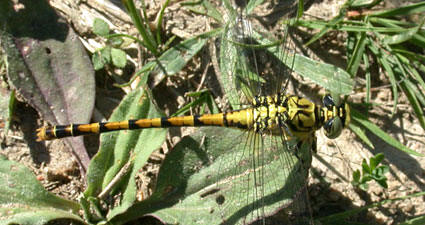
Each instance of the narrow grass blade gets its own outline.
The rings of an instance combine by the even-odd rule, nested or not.
[[[373,13],[369,16],[382,17],[391,17],[400,15],[402,16],[406,16],[412,14],[419,14],[425,12],[425,2],[417,2],[419,3],[411,4],[394,9],[386,10],[378,12]]]
[[[366,134],[363,129],[362,129],[358,126],[356,122],[352,121],[349,125],[350,130],[354,132],[364,143],[372,149],[374,149],[375,148],[371,141],[369,139],[366,135]]]
[[[419,121],[419,122],[423,129],[425,129],[425,116],[421,105],[416,97],[415,90],[417,89],[413,84],[412,82],[408,80],[404,80],[400,85],[403,89],[405,94],[406,94],[413,109]]]
[[[349,56],[349,61],[347,67],[347,71],[350,75],[354,77],[356,75],[362,59],[363,59],[363,55],[365,48],[366,42],[367,44],[366,38],[366,34],[362,32],[358,35],[357,36],[357,41],[354,49],[350,57]]]
[[[397,149],[412,155],[422,157],[425,156],[405,146],[398,141],[393,138],[374,124],[372,122],[368,121],[366,117],[365,117],[354,109],[351,109],[351,111],[352,119],[360,124],[365,128],[371,132],[373,134],[380,138],[388,144],[396,148]]]

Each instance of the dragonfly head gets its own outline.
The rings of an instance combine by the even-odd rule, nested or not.
[[[324,117],[324,122],[323,126],[325,134],[328,138],[333,139],[339,136],[344,128],[348,126],[350,122],[350,109],[348,104],[339,100],[339,99],[335,100],[329,95],[325,95],[323,99],[323,103],[324,107],[322,109]]]

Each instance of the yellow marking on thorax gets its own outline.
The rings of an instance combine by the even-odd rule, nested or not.
[[[315,124],[317,118],[315,118],[315,105],[306,99],[304,98],[295,97],[291,97],[288,101],[288,113],[289,119],[294,125],[298,126],[298,124],[302,124],[305,128],[299,127],[297,128],[301,131],[306,128],[308,129],[310,128],[314,128]]]

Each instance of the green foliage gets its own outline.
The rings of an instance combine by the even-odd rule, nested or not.
[[[255,197],[237,201],[241,193],[245,193],[247,185],[242,181],[255,171],[249,169],[254,162],[244,142],[233,143],[228,137],[241,137],[242,131],[234,129],[207,128],[184,138],[167,156],[160,170],[157,187],[150,198],[137,203],[135,178],[138,172],[146,163],[150,154],[165,141],[165,129],[153,129],[102,134],[100,151],[92,159],[87,176],[88,186],[80,200],[79,204],[61,199],[45,191],[30,172],[18,165],[1,158],[0,169],[0,199],[1,205],[16,206],[13,210],[0,207],[0,218],[8,216],[4,223],[36,224],[59,218],[70,218],[84,223],[99,224],[122,224],[150,213],[168,223],[195,223],[222,224],[223,217],[233,222],[240,222],[232,214],[248,214],[249,205],[258,204]],[[275,55],[287,66],[325,88],[339,94],[350,94],[353,89],[353,77],[363,64],[368,71],[368,59],[370,55],[376,58],[388,75],[391,82],[396,102],[398,89],[404,90],[422,124],[424,97],[420,90],[425,87],[420,75],[425,67],[418,59],[425,59],[402,44],[408,43],[418,46],[424,43],[423,32],[419,28],[424,24],[411,24],[385,18],[405,13],[422,12],[423,5],[419,2],[416,8],[406,7],[366,16],[361,22],[344,20],[345,12],[352,7],[371,7],[380,1],[348,1],[338,17],[327,23],[300,21],[299,24],[322,29],[310,42],[318,39],[331,29],[349,30],[349,59],[347,72],[335,66],[315,61],[300,55],[288,52],[283,55]],[[136,41],[147,49],[155,56],[155,60],[147,63],[136,73],[129,83],[141,75],[143,88],[127,94],[109,120],[116,121],[132,118],[157,118],[163,116],[152,103],[150,91],[144,87],[151,72],[157,72],[158,77],[172,76],[179,72],[205,45],[208,39],[218,36],[222,37],[220,57],[228,57],[229,60],[221,60],[222,73],[237,73],[246,68],[236,68],[237,63],[244,63],[235,49],[242,46],[229,41],[227,27],[184,40],[166,50],[161,49],[160,25],[167,2],[163,5],[155,30],[151,28],[144,9],[140,12],[136,9],[132,0],[123,0],[124,4],[143,40],[121,34],[111,34],[108,24],[97,18],[93,24],[93,32],[106,39],[106,46],[93,53],[92,61],[96,70],[103,68],[109,64],[122,69],[126,64],[126,54],[121,48],[125,42],[124,37]],[[288,180],[286,176],[300,168],[282,168],[282,161],[310,163],[311,142],[300,147],[304,159],[295,157],[276,160],[281,154],[272,153],[267,145],[276,141],[265,138],[266,151],[258,153],[266,154],[264,167],[256,168],[264,174],[263,182],[272,184],[261,190],[271,198],[261,199],[267,205],[264,209],[268,214],[280,208],[282,203],[287,204],[292,195],[294,183],[304,183],[305,177],[299,176],[297,180]],[[362,172],[358,170],[353,173],[353,184],[366,191],[369,181],[374,180],[383,187],[387,187],[385,174],[389,167],[381,164],[384,155],[378,154],[367,161],[363,159]],[[369,146],[374,147],[362,128],[370,130],[388,143],[410,154],[419,155],[391,137],[354,110],[352,128]],[[183,114],[192,107],[208,106],[210,111],[219,112],[208,89],[187,94],[195,100],[174,114]],[[198,1],[203,10],[193,4],[185,3],[190,10],[210,16],[222,24],[224,16],[207,1]],[[273,41],[254,33],[253,38],[258,40],[258,46],[243,46],[261,48],[272,54],[278,53],[279,41]],[[225,216],[218,208],[217,198],[222,195],[230,204]],[[264,82],[259,75],[250,70],[244,78]],[[226,188],[210,191],[214,181],[229,184]],[[251,12],[262,0],[249,2],[246,11]],[[359,212],[359,210],[337,215],[333,218],[345,218]],[[244,167],[239,174],[230,174],[231,167]],[[84,220],[77,215],[79,210],[84,211]],[[235,101],[230,103],[236,106],[241,103]],[[304,11],[300,6],[298,17]],[[240,160],[240,164],[235,163],[235,159]],[[115,203],[109,199],[118,199]],[[368,97],[370,89],[369,76]],[[280,150],[288,146],[280,146]],[[256,93],[246,93],[250,96]],[[294,61],[283,60],[289,58]]]
[[[47,221],[59,218],[67,218],[82,222],[84,221],[77,215],[78,210],[80,209],[77,203],[60,198],[45,190],[44,188],[30,171],[24,166],[15,162],[9,161],[0,154],[0,224],[28,224],[41,225],[46,223]]]
[[[199,114],[204,114],[205,112],[205,107],[209,107],[208,108],[211,113],[218,113],[219,111],[218,107],[215,102],[213,96],[209,90],[206,89],[195,92],[187,93],[187,97],[191,97],[195,99],[188,104],[180,108],[178,111],[171,115],[172,116],[180,116],[186,113],[191,109],[196,108],[200,108],[200,110]]]
[[[389,167],[386,165],[379,165],[382,161],[384,159],[384,155],[381,153],[379,153],[369,159],[369,163],[368,165],[365,159],[363,159],[362,164],[362,172],[359,171],[361,170],[357,170],[353,172],[353,180],[352,182],[353,186],[358,187],[366,192],[368,188],[368,182],[373,180],[377,182],[381,187],[386,188],[388,187],[386,182],[387,178],[385,177],[385,173],[389,172]]]
[[[115,36],[110,35],[109,25],[104,21],[98,18],[96,18],[93,23],[93,32],[98,35],[107,38],[107,43],[110,44],[102,48],[97,50],[93,53],[92,58],[93,65],[95,70],[99,70],[105,67],[105,65],[110,64],[116,67],[120,68],[124,68],[126,64],[127,60],[126,58],[126,54],[123,50],[119,49],[120,45],[125,41],[121,37]]]
[[[425,103],[425,96],[424,91],[417,90],[425,90],[425,83],[419,74],[425,72],[425,58],[423,51],[425,44],[425,32],[421,29],[425,21],[425,17],[420,17],[417,23],[402,21],[400,17],[404,17],[425,12],[425,2],[420,2],[395,9],[374,12],[369,8],[370,13],[361,14],[361,11],[350,11],[350,9],[357,9],[360,7],[372,7],[380,1],[347,1],[337,17],[328,22],[320,21],[299,21],[299,25],[321,30],[311,38],[307,45],[317,40],[331,30],[345,31],[348,32],[347,46],[348,60],[347,70],[352,76],[356,76],[359,69],[366,71],[367,80],[370,82],[370,75],[368,72],[370,68],[368,60],[372,59],[378,62],[382,70],[388,77],[392,88],[394,103],[393,114],[396,110],[398,99],[398,90],[403,91],[407,97],[422,127],[425,129],[425,116],[423,110]],[[370,83],[367,86],[367,97],[366,101],[369,102],[370,90]],[[346,18],[346,15],[353,15],[353,17]]]
[[[425,72],[425,58],[423,54],[425,43],[425,32],[421,29],[425,21],[425,17],[419,17],[418,23],[408,22],[399,19],[405,17],[425,12],[425,3],[421,2],[394,9],[373,12],[373,7],[381,1],[356,1],[350,0],[345,3],[338,16],[329,21],[308,21],[298,20],[298,25],[321,30],[306,43],[306,46],[317,40],[331,30],[345,31],[348,35],[347,42],[347,71],[353,77],[357,75],[359,71],[364,71],[366,80],[366,103],[370,103],[371,81],[371,60],[377,62],[381,70],[387,75],[391,85],[394,103],[392,112],[393,116],[397,108],[400,89],[405,94],[421,126],[425,129],[425,117],[423,109],[425,105],[425,83],[420,74]],[[407,148],[401,144],[390,144],[398,142],[365,118],[355,115],[353,120],[357,122],[363,121],[349,126],[368,146],[373,147],[369,139],[364,134],[364,128],[398,149],[417,155],[413,150]],[[362,13],[364,8],[369,13]]]

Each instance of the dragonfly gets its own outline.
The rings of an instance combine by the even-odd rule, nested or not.
[[[284,29],[284,36],[277,46],[260,48],[252,38],[254,34],[252,23],[243,15],[248,13],[248,9],[233,10],[240,8],[229,4],[229,23],[224,30],[220,47],[220,57],[221,81],[224,92],[234,110],[222,113],[171,117],[132,119],[123,121],[48,126],[37,129],[37,135],[39,141],[124,130],[177,127],[200,127],[207,126],[232,128],[240,130],[227,140],[212,138],[210,142],[224,142],[228,144],[224,151],[233,157],[219,161],[220,173],[227,176],[213,181],[211,186],[205,189],[200,196],[213,198],[219,210],[210,210],[211,217],[220,217],[223,224],[246,224],[258,221],[265,223],[265,218],[290,205],[292,209],[287,213],[299,223],[305,223],[300,217],[305,216],[310,219],[308,207],[305,190],[311,156],[310,151],[315,148],[315,132],[323,128],[325,135],[329,138],[337,138],[350,121],[350,108],[347,104],[330,95],[324,95],[322,105],[315,104],[307,98],[287,93],[288,80],[293,72],[290,66],[294,59],[294,54],[289,54],[288,27]],[[268,72],[263,62],[266,58],[270,60],[277,71]]]

